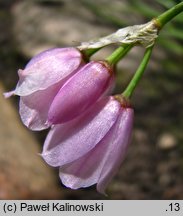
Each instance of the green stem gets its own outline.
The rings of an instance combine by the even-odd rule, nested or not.
[[[171,20],[177,15],[183,11],[183,2],[182,2],[178,4],[168,10],[156,18],[155,19],[157,26],[158,24],[159,29],[160,29],[167,23]]]
[[[83,53],[88,59],[94,54],[102,48],[101,46],[100,48],[96,48],[84,50],[82,51]]]
[[[153,46],[152,46],[148,48],[147,48],[144,55],[143,59],[140,64],[135,74],[128,85],[124,92],[121,94],[126,98],[130,98],[135,88],[139,82],[143,74],[148,63],[152,52]]]
[[[91,49],[83,50],[81,52],[83,55],[84,60],[87,62],[91,61],[90,60],[90,57],[102,48],[103,47],[99,48],[95,48]]]
[[[114,65],[118,63],[119,61],[120,60],[124,57],[133,46],[132,44],[128,45],[130,44],[123,44],[123,45],[116,49],[110,56],[106,58],[106,60],[110,65]]]

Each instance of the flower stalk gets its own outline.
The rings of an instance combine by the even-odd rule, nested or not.
[[[129,98],[130,98],[135,89],[139,82],[145,70],[150,58],[152,52],[153,46],[152,46],[148,48],[147,48],[144,55],[143,59],[136,72],[132,79],[125,90],[122,94],[124,97]],[[156,25],[159,29],[159,30],[163,28],[165,24],[166,24],[170,21],[176,16],[183,11],[183,2],[181,2],[168,10],[153,20]]]
[[[144,55],[143,59],[140,64],[135,74],[128,85],[124,92],[121,94],[126,98],[130,98],[141,78],[145,70],[150,58],[152,52],[153,46],[148,48],[147,48]]]
[[[182,2],[178,4],[168,10],[159,16],[155,19],[156,23],[160,30],[161,29],[162,29],[166,23],[167,24],[170,21],[176,16],[183,11],[183,2]]]
[[[92,49],[81,50],[81,51],[83,54],[86,60],[89,61],[90,57],[100,50],[102,48],[90,48]]]
[[[106,61],[111,65],[115,65],[128,53],[133,46],[133,44],[123,44],[125,45],[121,46],[114,51],[110,56],[106,58]]]

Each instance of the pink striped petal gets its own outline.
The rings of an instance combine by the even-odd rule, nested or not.
[[[68,187],[73,189],[77,189],[83,187],[87,187],[97,183],[97,188],[100,193],[105,193],[105,189],[111,178],[115,175],[118,170],[120,165],[124,158],[128,145],[131,134],[133,121],[133,109],[122,109],[118,119],[111,129],[101,141],[92,150],[82,157],[75,161],[60,168],[60,177],[63,184]]]
[[[94,106],[90,110],[86,112],[80,117],[70,122],[63,124],[54,126],[49,133],[45,142],[43,150],[42,155],[45,161],[52,166],[61,166],[65,164],[69,163],[81,157],[94,148],[97,144],[103,138],[113,125],[117,118],[120,108],[120,103],[111,97],[110,99],[106,98],[101,100]]]
[[[60,178],[62,182],[65,186],[70,188],[73,189],[85,188],[97,183],[103,166],[103,159],[109,146],[106,142],[110,138],[111,132],[109,131],[105,137],[90,151],[86,154],[80,158],[68,164],[61,167],[60,166],[59,172]]]
[[[87,108],[91,106],[91,104],[95,103],[100,96],[105,92],[107,88],[111,87],[111,82],[110,81],[112,78],[111,72],[109,67],[102,62],[91,62],[86,65],[66,82],[60,90],[54,99],[49,111],[48,116],[48,120],[53,124],[57,124],[65,122],[70,120],[76,117],[84,112]]]
[[[115,129],[111,144],[104,159],[105,160],[104,165],[101,172],[100,177],[97,184],[97,190],[101,193],[105,194],[105,191],[106,187],[111,180],[117,172],[119,170],[120,166],[126,155],[132,132],[134,113],[133,109],[129,108],[127,108],[123,110],[119,117],[116,125],[116,129]]]
[[[35,91],[37,92],[30,94],[32,95],[24,96],[20,97],[19,111],[22,122],[30,129],[33,130],[42,130],[47,128],[50,126],[47,122],[48,111],[53,100],[55,96],[59,90],[61,85],[63,84],[60,82],[42,91]]]
[[[37,91],[46,89],[46,88],[57,83],[61,80],[65,78],[76,70],[77,70],[81,63],[82,59],[81,53],[77,49],[73,48],[54,48],[56,49],[52,49],[45,51],[38,55],[33,58],[32,59],[27,65],[24,70],[20,70],[18,71],[19,75],[19,81],[14,92],[14,94],[21,96],[26,96],[31,94]]]

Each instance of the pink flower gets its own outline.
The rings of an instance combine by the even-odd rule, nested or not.
[[[8,97],[12,95],[19,95],[20,97],[19,113],[24,124],[29,128],[33,130],[41,130],[49,127],[50,125],[46,124],[48,115],[48,111],[53,100],[55,96],[58,92],[62,86],[67,80],[71,76],[77,72],[80,67],[84,64],[81,53],[77,49],[73,48],[55,48],[43,52],[32,58],[26,66],[24,70],[18,70],[19,77],[19,81],[15,89],[8,93],[4,93],[5,97]]]
[[[45,142],[42,154],[42,156],[49,165],[56,167],[60,167],[60,177],[63,184],[69,188],[76,189],[90,186],[97,183],[97,190],[102,193],[105,193],[105,188],[120,167],[120,165],[124,158],[127,150],[132,129],[133,121],[133,109],[127,106],[125,103],[118,100],[114,97],[109,98],[103,98],[99,101],[82,115],[67,123],[53,126],[48,135]]]
[[[89,63],[82,68],[64,84],[55,97],[50,107],[48,114],[48,121],[54,124],[62,123],[70,120],[74,118],[79,115],[89,107],[96,102],[98,98],[104,94],[106,90],[108,90],[113,80],[113,75],[111,69],[107,63],[102,61],[96,62],[93,61]]]
[[[70,120],[76,117],[82,113],[93,104],[110,88],[113,79],[112,70],[105,62],[90,62],[84,66],[84,62],[82,58],[82,54],[76,48],[57,48],[55,49],[48,50],[34,57],[27,65],[24,70],[19,70],[19,81],[14,91],[5,94],[6,98],[12,95],[20,95],[20,100],[19,113],[24,124],[29,128],[33,130],[42,130],[47,128],[54,124],[65,122]]]

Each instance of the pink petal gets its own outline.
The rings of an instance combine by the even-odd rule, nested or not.
[[[61,85],[63,84],[60,82],[42,91],[38,91],[27,96],[24,96],[20,97],[19,111],[22,121],[26,126],[32,130],[42,130],[47,128],[50,126],[47,122],[48,111],[53,100],[53,99],[59,90]]]
[[[113,126],[104,138],[91,150],[86,154],[80,158],[68,164],[61,167],[60,168],[59,172],[60,178],[63,184],[68,187],[72,189],[76,189],[90,186],[97,183],[103,166],[103,159],[108,147],[108,143],[106,143],[106,138],[107,140],[110,138],[111,134],[111,130],[113,131],[114,124]]]
[[[60,90],[54,99],[51,105],[48,116],[48,120],[53,124],[57,124],[65,122],[70,120],[76,117],[84,112],[87,108],[91,106],[91,104],[95,103],[100,96],[104,93],[109,86],[110,82],[111,76],[109,69],[104,63],[98,62],[91,62],[86,65],[66,82]]]
[[[132,126],[133,122],[133,109],[123,109],[116,122],[107,134],[92,150],[82,157],[75,161],[60,168],[60,177],[64,185],[73,189],[77,189],[83,187],[87,187],[97,183],[97,188],[99,192],[104,193],[105,188],[108,183],[118,170],[121,163],[125,156],[131,133]]]
[[[105,195],[105,189],[107,185],[119,169],[121,164],[125,157],[127,151],[131,136],[132,131],[134,114],[133,109],[129,108],[125,108],[121,113],[116,124],[116,129],[115,129],[111,144],[105,156],[104,161],[105,159],[104,165],[101,172],[100,177],[97,184],[97,189],[100,193],[104,193]]]
[[[22,96],[26,96],[40,90],[43,90],[65,78],[72,73],[80,66],[82,59],[81,53],[76,49],[74,48],[54,48],[56,49],[47,50],[36,56],[28,63],[24,70],[20,70],[18,71],[19,75],[19,81],[17,85],[14,93],[17,95]]]
[[[45,161],[52,166],[61,166],[65,164],[69,163],[81,157],[89,151],[94,148],[97,143],[101,140],[110,129],[115,122],[117,118],[120,108],[120,104],[115,100],[106,98],[101,100],[94,106],[90,110],[86,112],[80,117],[70,122],[63,124],[54,126],[49,133],[45,142],[42,155]]]

